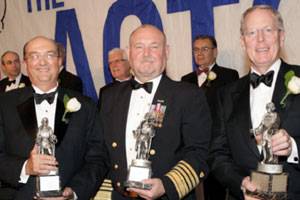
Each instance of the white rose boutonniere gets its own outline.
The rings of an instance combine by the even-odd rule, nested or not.
[[[18,87],[19,88],[24,88],[25,86],[25,84],[24,83],[20,83]]]
[[[207,76],[207,84],[205,84],[209,87],[210,86],[210,82],[216,79],[217,78],[217,74],[214,72],[213,71],[209,71],[208,75]]]
[[[286,92],[285,95],[280,102],[280,105],[283,107],[285,107],[285,102],[287,98],[290,94],[294,94],[295,95],[300,94],[300,78],[296,76],[294,71],[291,70],[287,72],[284,77],[285,79]]]
[[[65,108],[65,109],[62,119],[63,122],[68,123],[68,122],[70,120],[66,119],[66,114],[69,112],[76,112],[81,109],[81,104],[75,97],[71,98],[67,95],[64,95],[64,99],[63,100]]]

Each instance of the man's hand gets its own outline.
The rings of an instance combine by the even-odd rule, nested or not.
[[[274,155],[281,156],[288,156],[291,154],[292,150],[292,144],[291,139],[289,135],[284,129],[279,129],[276,134],[273,135],[271,141],[272,139],[272,150]]]
[[[58,170],[57,169],[57,167],[56,167],[58,164],[54,156],[44,155],[38,154],[38,147],[35,145],[30,154],[30,156],[26,163],[25,170],[27,175],[46,175],[50,173],[50,171]]]
[[[165,190],[163,184],[161,180],[157,178],[152,178],[154,179],[147,179],[143,181],[143,183],[148,184],[149,184],[153,187],[149,190],[147,190],[132,188],[128,188],[127,190],[134,192],[135,192],[141,197],[147,200],[153,200],[158,198],[165,194]]]
[[[261,200],[257,198],[256,198],[246,195],[246,190],[253,192],[255,192],[257,188],[256,187],[250,180],[250,177],[248,176],[244,178],[242,182],[241,187],[242,190],[244,195],[244,199],[247,200]]]

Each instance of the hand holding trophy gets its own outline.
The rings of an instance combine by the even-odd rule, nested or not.
[[[54,170],[56,171],[52,171],[47,175],[40,175],[36,176],[36,197],[39,199],[49,198],[54,197],[58,197],[62,196],[62,193],[60,183],[60,178],[58,174],[58,170]],[[43,118],[36,137],[36,144],[38,147],[38,153],[44,155],[48,155],[55,156],[55,144],[57,143],[57,139],[53,132],[53,130],[48,125],[48,120],[47,118]]]
[[[266,105],[267,112],[264,116],[259,126],[253,130],[254,136],[262,136],[262,143],[261,141],[263,160],[258,164],[257,171],[253,171],[251,174],[251,180],[257,187],[256,192],[246,191],[246,194],[252,196],[264,199],[274,199],[279,200],[286,199],[287,195],[287,181],[288,177],[287,173],[283,173],[283,166],[280,164],[278,164],[278,156],[274,155],[272,151],[271,138],[279,129],[280,121],[278,114],[275,111],[275,105],[271,102]]]
[[[133,131],[134,138],[136,139],[135,149],[137,154],[136,155],[136,159],[132,160],[132,162],[129,168],[128,173],[127,181],[123,184],[127,187],[143,189],[151,189],[151,185],[142,183],[142,180],[151,178],[152,173],[151,166],[151,161],[148,160],[152,141],[152,139],[155,135],[156,129],[161,127],[163,119],[166,106],[162,105],[159,103],[156,105],[152,105],[150,112],[146,113],[143,119],[137,129],[137,130]]]

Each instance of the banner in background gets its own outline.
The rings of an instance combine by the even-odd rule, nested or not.
[[[126,48],[130,32],[141,24],[154,24],[166,33],[171,52],[167,68],[167,73],[172,79],[179,80],[185,74],[193,70],[192,50],[191,45],[193,38],[199,34],[206,34],[215,35],[218,43],[219,54],[217,62],[222,65],[238,70],[241,76],[248,72],[247,60],[240,47],[239,40],[239,25],[241,13],[250,6],[260,4],[268,4],[279,10],[282,14],[285,22],[287,35],[286,44],[283,55],[287,62],[300,63],[299,57],[296,52],[300,51],[299,38],[300,27],[297,21],[299,19],[300,2],[292,0],[281,1],[277,0],[184,0],[121,0],[114,1],[108,0],[15,0],[0,0],[0,16],[1,20],[0,29],[0,54],[9,49],[18,52],[22,55],[22,50],[24,43],[36,35],[45,35],[63,44],[67,50],[66,66],[68,70],[80,76],[84,84],[84,93],[96,100],[99,88],[112,81],[108,66],[108,50],[117,47]]]

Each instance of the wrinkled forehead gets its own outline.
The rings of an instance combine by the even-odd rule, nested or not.
[[[166,39],[164,34],[157,28],[153,26],[147,25],[149,26],[142,26],[138,28],[134,31],[132,33],[130,37],[130,44],[133,44],[140,41],[145,40],[157,42],[162,43],[166,43]]]
[[[272,26],[276,25],[276,18],[274,14],[269,10],[263,9],[256,9],[249,13],[245,16],[245,21],[244,28],[251,28],[251,26]]]
[[[19,59],[19,58],[18,54],[11,52],[7,53],[7,54],[3,56],[3,60],[10,60],[15,59]]]
[[[54,41],[51,40],[46,38],[38,38],[34,39],[27,44],[25,49],[26,53],[37,52],[41,52],[58,51],[57,46]]]

